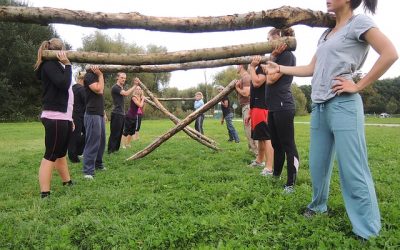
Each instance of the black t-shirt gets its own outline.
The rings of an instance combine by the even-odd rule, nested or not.
[[[225,117],[229,114],[231,113],[230,102],[229,98],[226,96],[225,95],[221,101],[222,102],[228,101],[228,105],[229,106],[225,107],[221,104],[222,114],[223,112],[223,117]]]
[[[113,102],[113,108],[112,113],[123,115],[125,114],[124,103],[124,96],[120,94],[123,89],[118,84],[114,84],[111,89],[111,93]]]
[[[79,84],[74,84],[72,87],[72,88],[74,95],[73,115],[73,117],[83,117],[86,107],[86,95],[84,86],[83,86]]]
[[[255,88],[252,83],[250,86],[250,108],[254,108],[267,109],[266,96],[266,86],[265,81],[260,87],[256,88]],[[261,74],[266,75],[263,71],[260,65],[256,68],[256,73],[257,75]]]
[[[84,83],[86,94],[86,113],[90,115],[98,115],[103,116],[104,114],[104,98],[103,94],[98,94],[92,91],[89,87],[89,85],[94,84],[92,83],[98,82],[98,76],[92,72],[90,71],[88,72],[87,72],[84,79]]]
[[[267,106],[270,111],[291,110],[295,109],[295,104],[294,99],[291,92],[291,85],[293,80],[293,76],[287,75],[283,75],[278,81],[273,84],[268,84],[266,90],[267,96],[266,100],[267,102]],[[280,65],[289,66],[296,66],[296,59],[292,52],[288,51],[284,51],[284,52],[280,54],[277,58],[276,63]]]

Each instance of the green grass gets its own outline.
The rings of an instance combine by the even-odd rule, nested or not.
[[[86,181],[82,178],[81,164],[70,164],[70,169],[76,184],[73,188],[62,187],[60,179],[55,172],[52,184],[52,198],[40,200],[37,178],[38,167],[43,153],[44,131],[40,123],[16,123],[0,124],[0,249],[77,249],[198,248],[202,249],[217,248],[260,248],[291,249],[318,248],[323,249],[400,248],[400,181],[399,167],[400,159],[400,128],[370,126],[366,127],[370,165],[377,190],[383,225],[382,234],[364,245],[352,237],[351,226],[345,211],[339,185],[337,167],[333,174],[329,204],[331,211],[329,216],[322,215],[310,220],[306,219],[299,213],[311,199],[311,185],[308,167],[309,124],[296,124],[296,138],[301,161],[298,183],[295,194],[289,196],[282,194],[283,181],[274,183],[260,176],[259,171],[245,167],[252,158],[247,151],[241,122],[234,122],[243,141],[238,144],[225,142],[228,138],[225,126],[220,126],[216,120],[207,119],[204,126],[206,135],[218,141],[222,151],[215,153],[189,138],[183,132],[179,133],[145,158],[136,161],[126,162],[126,158],[144,147],[172,126],[168,120],[143,121],[141,139],[129,150],[123,150],[111,156],[105,154],[106,171],[97,173],[94,181]],[[307,119],[300,117],[295,120]]]

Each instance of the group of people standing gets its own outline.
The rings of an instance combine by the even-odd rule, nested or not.
[[[378,0],[327,0],[328,11],[336,14],[336,25],[326,30],[318,41],[318,48],[310,63],[304,66],[297,66],[294,55],[283,47],[277,48],[272,55],[275,59],[263,65],[259,56],[254,57],[249,66],[242,65],[237,68],[241,78],[236,84],[236,89],[239,94],[249,147],[256,157],[251,166],[264,166],[263,175],[280,178],[285,158],[287,163],[287,180],[283,191],[292,194],[296,182],[299,163],[299,158],[294,138],[294,127],[293,122],[295,110],[294,101],[290,89],[293,76],[312,76],[312,111],[311,118],[309,164],[313,189],[312,200],[304,212],[304,216],[311,217],[320,213],[326,213],[330,181],[335,154],[338,161],[343,196],[347,213],[353,226],[353,232],[363,240],[378,235],[381,228],[380,215],[374,186],[368,165],[364,126],[363,103],[358,93],[378,79],[398,58],[397,52],[390,40],[380,31],[370,17],[363,15],[354,15],[353,11],[363,3],[366,10],[374,14]],[[65,156],[75,120],[72,114],[74,99],[73,91],[71,87],[71,64],[63,51],[57,54],[58,61],[41,61],[41,53],[42,49],[61,50],[65,47],[59,39],[52,39],[42,44],[35,67],[37,75],[43,84],[43,110],[41,117],[46,133],[45,141],[46,149],[39,170],[39,180],[42,198],[50,195],[50,184],[52,169],[56,168],[60,175],[64,185],[72,185]],[[85,177],[93,178],[95,169],[104,169],[102,158],[105,146],[104,101],[104,77],[98,67],[93,66],[86,74],[83,81],[86,98],[86,106],[83,120],[86,136],[86,144],[83,152]],[[111,154],[119,149],[122,132],[126,138],[124,146],[128,145],[131,136],[134,132],[132,121],[144,104],[142,91],[133,87],[126,91],[122,89],[126,78],[125,74],[120,73],[112,91],[114,107],[111,117],[111,132],[108,150]],[[369,50],[371,45],[380,56],[371,69],[356,85],[352,79],[352,74],[361,67]],[[267,36],[270,41],[282,36],[295,35],[291,29],[284,30],[272,29]],[[124,114],[123,97],[135,93],[127,115]],[[202,117],[197,121],[199,130],[202,134]],[[230,134],[230,140],[238,141],[237,134]],[[78,123],[74,125],[78,134],[82,126]],[[228,112],[222,119],[230,121]],[[194,108],[201,106],[199,101]],[[222,102],[225,107],[230,103]],[[76,119],[82,120],[82,115]]]
[[[329,211],[327,206],[330,181],[335,154],[338,161],[341,186],[346,210],[353,227],[354,234],[363,241],[378,235],[381,228],[380,216],[375,189],[368,164],[364,126],[364,116],[362,100],[358,93],[378,79],[398,58],[397,51],[391,42],[377,27],[371,18],[365,15],[354,15],[354,10],[363,3],[365,10],[375,13],[378,0],[327,0],[327,10],[336,15],[336,25],[324,32],[318,42],[318,48],[310,63],[303,66],[295,66],[295,58],[292,52],[275,50],[278,54],[274,61],[270,61],[266,64],[260,64],[260,57],[254,57],[247,72],[245,64],[238,68],[241,78],[236,87],[241,98],[247,95],[250,80],[250,103],[249,108],[245,102],[241,103],[246,123],[250,122],[251,137],[248,145],[254,153],[255,147],[251,139],[258,141],[258,156],[251,166],[264,166],[263,159],[267,154],[267,161],[263,173],[277,178],[281,175],[284,160],[286,155],[288,177],[284,189],[286,193],[293,193],[299,164],[299,158],[294,139],[294,128],[293,124],[294,110],[293,98],[290,93],[290,85],[293,76],[303,77],[312,75],[312,111],[311,116],[309,164],[313,189],[312,201],[304,211],[303,215],[308,218]],[[352,76],[356,70],[360,69],[368,53],[370,45],[380,55],[369,72],[357,83],[353,83]],[[275,39],[281,35],[293,35],[291,29],[284,30],[272,29],[269,33],[269,39]],[[273,165],[268,164],[270,139],[273,151]]]
[[[37,78],[42,81],[43,93],[42,98],[43,108],[41,119],[45,129],[45,152],[39,168],[39,181],[42,198],[48,197],[50,193],[50,186],[53,168],[58,170],[64,185],[73,185],[69,172],[66,156],[67,150],[70,161],[75,163],[80,162],[79,155],[83,155],[83,173],[85,179],[93,179],[96,171],[106,170],[103,161],[103,155],[105,150],[106,138],[104,100],[104,77],[98,66],[93,66],[85,73],[80,71],[77,76],[77,83],[72,86],[72,73],[71,64],[64,52],[65,48],[63,43],[58,37],[42,43],[38,51],[38,57],[35,67]],[[124,148],[129,147],[133,136],[139,132],[144,104],[144,97],[139,78],[134,78],[132,87],[124,91],[124,86],[127,74],[119,72],[117,76],[117,80],[111,90],[113,102],[113,109],[111,113],[110,134],[108,145],[108,153],[118,152],[122,140]],[[61,50],[57,55],[58,60],[50,60],[42,61],[42,50]],[[124,96],[131,96],[129,111],[125,116]]]

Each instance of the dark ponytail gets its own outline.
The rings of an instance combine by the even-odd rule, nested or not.
[[[361,2],[363,2],[363,6],[365,11],[369,11],[370,13],[375,14],[375,13],[377,6],[377,0],[351,0],[350,4],[352,9],[354,10],[360,6]]]

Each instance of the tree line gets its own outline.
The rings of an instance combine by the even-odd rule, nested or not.
[[[43,26],[35,24],[12,23],[0,22],[0,42],[2,46],[0,50],[0,121],[36,120],[41,110],[41,83],[36,80],[33,68],[37,54],[37,50],[42,41],[59,36],[51,25]],[[213,76],[210,83],[203,82],[194,87],[182,90],[168,87],[171,73],[128,73],[128,87],[133,77],[139,77],[153,93],[160,97],[193,97],[197,91],[203,92],[206,102],[216,94],[215,87],[219,85],[226,86],[231,80],[240,78],[233,66],[225,68]],[[389,79],[379,80],[361,93],[364,103],[365,113],[379,113],[386,112],[391,114],[400,113],[400,77]],[[127,43],[120,34],[113,38],[100,31],[96,31],[82,38],[82,46],[78,51],[93,51],[111,53],[152,53],[167,52],[166,47],[150,44],[145,47],[139,46],[135,42]],[[311,112],[311,85],[305,85],[299,86],[293,83],[292,92],[295,98],[297,115],[303,115]],[[193,102],[189,101],[173,102],[164,103],[166,107],[180,118],[184,117],[193,110]],[[115,81],[116,73],[105,73],[105,89],[106,110],[111,110],[112,104],[110,90]],[[159,111],[148,107],[146,113],[148,117],[164,117]],[[27,4],[6,0],[0,0],[0,5],[11,5],[22,6]],[[232,101],[238,103],[236,93],[232,92],[230,96]],[[74,65],[75,71],[83,70],[86,65]],[[240,108],[235,111],[240,115]],[[67,44],[67,49],[72,48]]]

